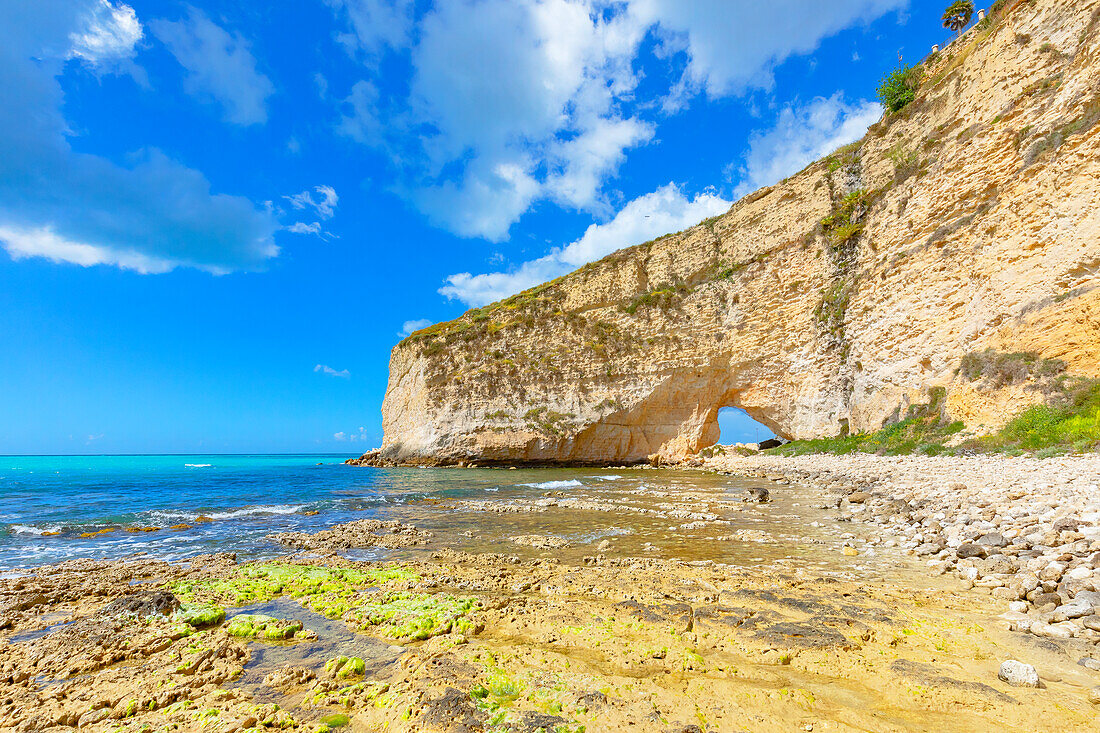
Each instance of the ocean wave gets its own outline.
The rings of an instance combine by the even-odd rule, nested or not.
[[[204,515],[213,519],[228,519],[246,516],[265,514],[286,515],[293,514],[309,506],[303,503],[298,505],[276,505],[248,507],[236,510],[220,512],[212,512]]]
[[[192,464],[188,463],[183,465],[186,467],[193,468],[198,468],[213,467],[213,464],[204,463],[198,464]]]
[[[199,511],[149,511],[149,518],[161,522],[194,522],[200,517],[216,520],[222,520],[257,515],[286,515],[293,514],[307,507],[308,504],[282,504],[278,505],[264,505],[250,506],[232,510],[212,511],[203,512]]]
[[[623,476],[615,475],[602,475],[590,477],[597,480],[604,481],[611,481],[620,480],[624,478]]]
[[[579,480],[571,479],[573,480],[554,480],[538,483],[524,483],[519,485],[542,489],[553,489],[584,486]]]
[[[62,528],[59,526],[37,527],[28,525],[16,524],[11,524],[10,531],[14,534],[21,534],[42,535],[48,532],[59,532]]]

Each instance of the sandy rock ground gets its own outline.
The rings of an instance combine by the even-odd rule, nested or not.
[[[836,522],[857,529],[846,548],[863,559],[893,546],[914,552],[916,568],[882,566],[881,572],[839,573],[795,564],[766,572],[707,560],[592,556],[566,563],[546,544],[540,557],[517,557],[515,539],[501,544],[502,554],[468,554],[433,545],[390,562],[357,562],[340,556],[347,530],[325,530],[303,544],[311,553],[242,565],[229,555],[204,556],[183,564],[140,559],[110,562],[76,561],[0,577],[0,730],[181,731],[582,731],[1095,731],[1100,710],[1094,620],[1097,459],[897,459],[845,457],[715,459],[707,468],[770,478],[771,495],[781,497],[791,483],[813,481],[827,486]],[[234,615],[262,614],[309,631],[286,640],[231,636]],[[760,543],[744,530],[734,541]]]

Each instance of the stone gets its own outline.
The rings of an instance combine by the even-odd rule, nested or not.
[[[1100,659],[1089,657],[1083,657],[1078,662],[1079,665],[1094,671],[1100,671]]]
[[[1034,621],[1030,627],[1030,632],[1035,635],[1045,637],[1063,639],[1069,639],[1074,637],[1076,630],[1074,626],[1070,623],[1065,621],[1057,623],[1049,624],[1042,621]]]
[[[999,679],[1013,686],[1030,687],[1039,687],[1040,683],[1038,674],[1034,666],[1015,660],[1007,660],[1000,665],[998,676]]]
[[[1090,604],[1073,602],[1059,606],[1053,613],[1052,618],[1055,621],[1063,621],[1080,618],[1084,616],[1089,616],[1093,614],[1093,608]]]
[[[848,501],[852,504],[862,504],[868,501],[871,497],[867,492],[861,491],[855,491],[848,495]]]
[[[769,489],[762,487],[751,487],[747,489],[750,501],[758,503],[766,503],[770,501],[770,493]]]
[[[1057,582],[1062,576],[1065,571],[1066,567],[1063,563],[1054,561],[1048,564],[1039,573],[1040,580]]]
[[[973,557],[984,558],[988,553],[988,548],[972,543],[964,543],[959,546],[956,551],[956,555],[960,558],[975,558]]]
[[[989,533],[980,537],[976,542],[976,544],[989,547],[996,547],[998,548],[1007,546],[1009,542],[1001,533]]]

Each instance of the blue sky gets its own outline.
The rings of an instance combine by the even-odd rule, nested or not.
[[[726,209],[736,197],[785,177],[861,134],[879,115],[873,89],[900,54],[913,63],[949,34],[938,25],[943,4],[911,0],[774,0],[764,3],[729,0],[303,0],[295,3],[40,0],[0,3],[0,406],[0,453],[359,451],[378,445],[389,350],[410,327],[441,320],[573,269],[620,247],[680,229]]]

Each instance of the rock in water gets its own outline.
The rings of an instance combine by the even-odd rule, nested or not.
[[[749,495],[748,500],[758,503],[766,503],[770,501],[770,492],[767,488],[761,487],[752,487],[747,490]]]
[[[1015,660],[1007,660],[1001,664],[998,675],[999,679],[1013,686],[1030,687],[1040,687],[1039,677],[1035,668],[1031,665]]]

